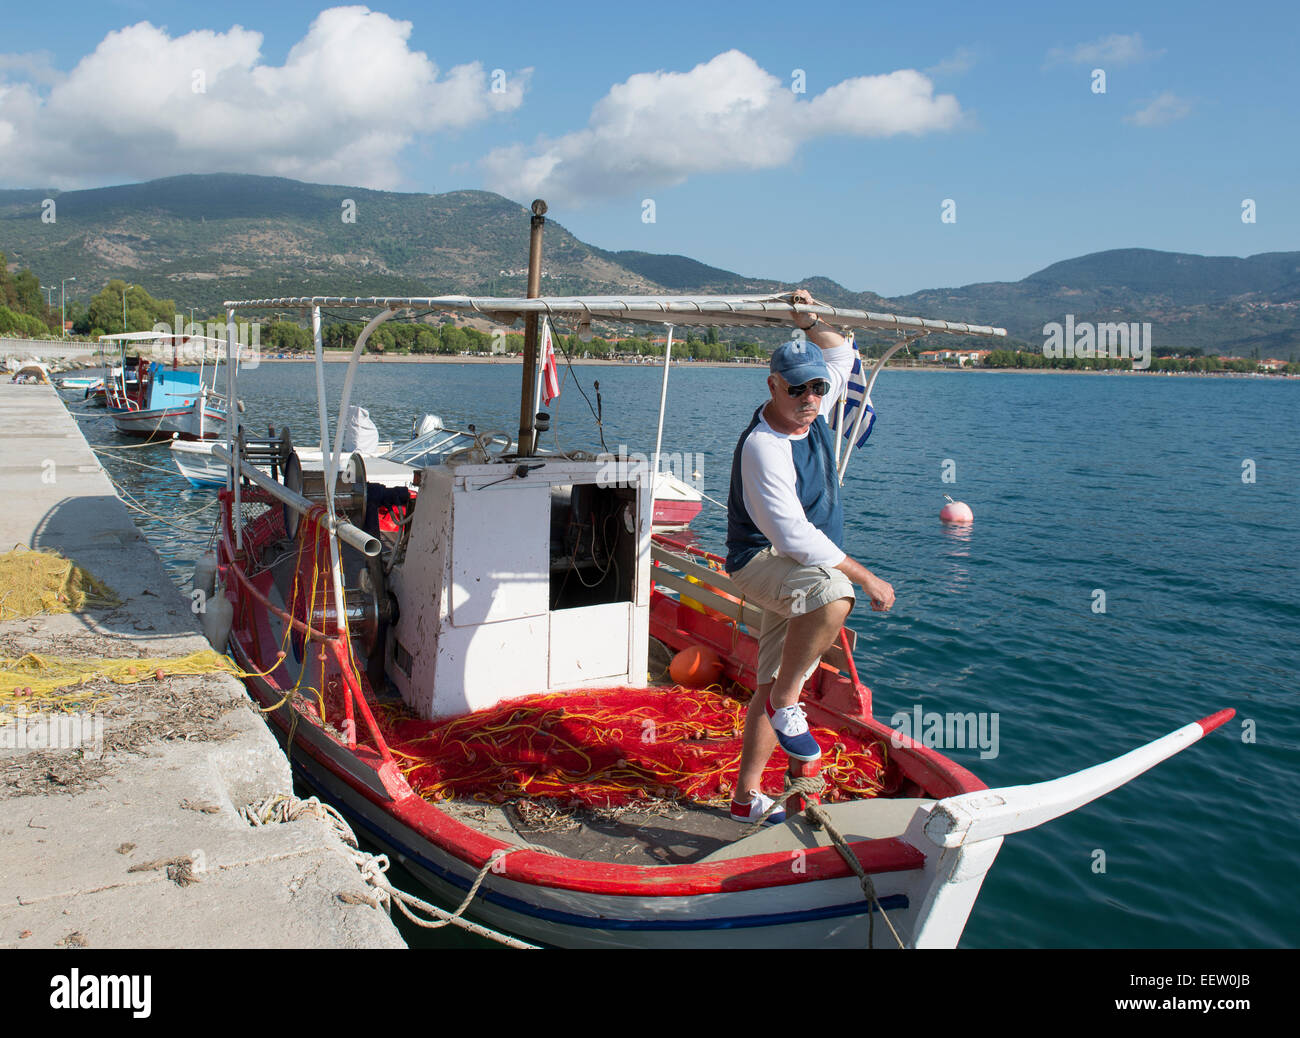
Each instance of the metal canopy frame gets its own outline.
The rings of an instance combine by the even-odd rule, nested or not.
[[[508,326],[532,313],[582,323],[594,319],[694,326],[745,327],[787,327],[796,314],[816,314],[837,327],[906,332],[926,332],[1006,337],[1004,328],[819,305],[793,305],[787,295],[749,296],[592,296],[570,297],[350,297],[336,296],[290,297],[228,301],[223,304],[230,311],[261,309],[361,308],[393,310],[416,309],[450,310],[476,314]]]

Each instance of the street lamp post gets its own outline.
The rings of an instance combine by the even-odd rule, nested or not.
[[[76,277],[71,277],[62,280],[61,285],[61,337],[66,340],[66,283],[70,281],[75,281]]]

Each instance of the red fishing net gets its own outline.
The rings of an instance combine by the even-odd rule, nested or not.
[[[641,689],[619,688],[548,694],[505,703],[489,710],[438,722],[418,720],[399,708],[385,708],[384,734],[409,783],[426,799],[473,798],[497,803],[517,798],[555,798],[574,806],[603,807],[622,806],[647,797],[674,798],[697,803],[721,803],[731,795],[741,751],[746,703],[717,691],[674,687]],[[812,730],[823,750],[823,775],[827,783],[826,800],[857,799],[895,792],[896,778],[887,767],[888,745],[856,734],[813,725]],[[780,791],[787,758],[778,751],[764,774],[764,790]]]

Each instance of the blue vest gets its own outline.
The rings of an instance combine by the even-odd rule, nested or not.
[[[833,434],[823,416],[818,415],[805,438],[789,441],[795,470],[797,496],[807,519],[837,546],[843,541],[843,515],[834,463]],[[754,524],[744,505],[741,470],[741,458],[745,442],[760,421],[763,405],[758,408],[734,450],[729,493],[726,570],[734,574],[771,543]]]

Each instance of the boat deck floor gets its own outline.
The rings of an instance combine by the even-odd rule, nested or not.
[[[695,805],[647,811],[630,808],[618,810],[582,809],[546,817],[546,812],[519,808],[518,804],[489,805],[467,800],[451,800],[438,806],[463,824],[509,844],[539,844],[570,858],[624,865],[670,865],[727,860],[751,855],[830,845],[831,840],[824,830],[813,829],[801,817],[746,835],[748,824],[732,820],[727,809]],[[825,805],[835,825],[850,842],[902,836],[917,809],[935,802],[926,798],[881,798]]]
[[[575,859],[634,865],[670,865],[696,862],[727,847],[739,837],[746,826],[731,819],[726,809],[695,805],[646,809],[631,808],[556,810],[537,802],[517,801],[503,805],[484,804],[471,800],[453,800],[439,803],[438,807],[469,827],[507,843],[540,845]]]

